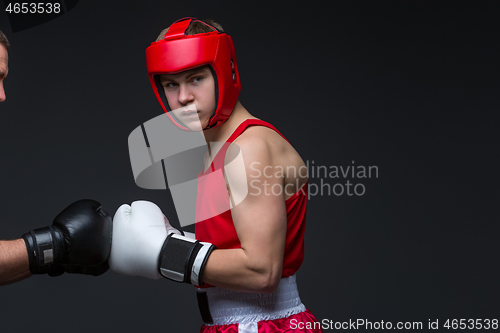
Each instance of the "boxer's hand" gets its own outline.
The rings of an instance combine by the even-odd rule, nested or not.
[[[52,226],[33,230],[23,236],[27,246],[30,265],[30,271],[34,274],[40,274],[47,273],[52,276],[57,276],[65,272],[95,275],[101,275],[109,269],[107,261],[111,250],[112,218],[101,208],[101,204],[93,200],[81,200],[72,204],[65,209],[55,218]]]
[[[153,279],[157,279],[161,277],[158,271],[158,262],[159,254],[167,236],[170,232],[180,234],[178,230],[172,227],[158,206],[151,202],[145,201],[136,201],[130,206],[126,204],[120,206],[115,215],[113,221],[113,236],[111,254],[109,260],[111,270],[117,273],[133,276],[140,276]]]
[[[140,276],[158,280],[161,276],[175,281],[190,283],[201,286],[203,282],[202,277],[204,267],[210,254],[216,247],[209,243],[203,243],[182,234],[176,229],[172,227],[158,206],[148,201],[136,201],[130,206],[125,204],[118,209],[113,220],[113,234],[111,254],[109,260],[111,269],[117,273],[133,276]]]

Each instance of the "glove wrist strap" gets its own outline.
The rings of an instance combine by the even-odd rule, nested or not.
[[[51,226],[32,230],[22,236],[25,242],[28,253],[29,265],[30,272],[33,274],[44,274],[48,273],[55,276],[60,274],[58,259],[60,256],[60,250],[54,241],[56,237],[55,232]]]
[[[164,277],[177,282],[191,283],[200,286],[203,284],[202,279],[202,273],[208,257],[216,246],[209,243],[203,243],[185,236],[174,234],[169,234],[164,243],[160,252],[158,263],[158,269],[160,274]]]

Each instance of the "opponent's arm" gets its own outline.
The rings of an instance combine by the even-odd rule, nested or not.
[[[16,239],[18,240],[4,241],[0,241],[0,285],[4,285],[16,282],[31,276],[29,269],[28,253],[23,239]]]

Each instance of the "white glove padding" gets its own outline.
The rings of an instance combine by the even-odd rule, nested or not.
[[[133,276],[140,276],[158,280],[161,276],[158,271],[158,258],[163,244],[168,234],[171,233],[181,234],[178,230],[172,227],[158,206],[151,202],[145,201],[134,201],[131,206],[125,204],[119,207],[113,219],[113,229],[111,253],[109,259],[110,269],[117,273]]]
[[[195,233],[184,231],[183,230],[184,236],[185,236],[192,239],[195,239]]]
[[[167,232],[167,235],[172,233],[175,234],[182,235],[183,233],[184,232],[180,231],[172,226],[170,225],[169,221],[165,215],[163,215],[164,217],[164,221]],[[194,239],[194,236],[193,237]]]

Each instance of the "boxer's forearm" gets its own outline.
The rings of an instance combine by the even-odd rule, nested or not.
[[[6,241],[0,241],[0,285],[4,285],[25,279],[30,276],[28,256],[25,243],[23,239],[16,239],[18,240]]]
[[[153,203],[144,201],[138,201],[128,205],[122,205],[116,212],[113,222],[113,235],[111,255],[109,260],[111,269],[117,273],[135,276],[141,276],[156,279],[163,277],[180,282],[189,282],[196,285],[201,285],[205,283],[224,288],[242,291],[261,292],[272,292],[279,282],[283,260],[282,251],[264,251],[262,246],[254,246],[252,251],[245,249],[214,250],[213,245],[194,241],[194,234],[188,233],[184,236],[169,234],[166,230],[171,228],[159,207]]]
[[[261,257],[257,258],[251,255],[241,248],[239,249],[233,249],[217,250],[213,251],[207,261],[203,274],[203,282],[222,288],[239,291],[254,292],[273,292],[279,283],[282,272],[282,260]]]

